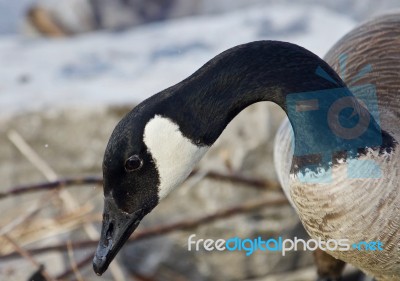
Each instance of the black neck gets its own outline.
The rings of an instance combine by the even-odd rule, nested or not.
[[[238,113],[251,104],[262,101],[270,101],[279,105],[288,115],[295,133],[296,146],[313,146],[314,144],[332,146],[331,140],[323,133],[328,124],[308,114],[294,117],[287,103],[290,99],[296,101],[296,94],[307,92],[317,92],[337,99],[348,96],[352,97],[352,93],[347,88],[345,84],[327,63],[314,54],[301,47],[289,43],[273,41],[260,41],[234,47],[222,53],[210,61],[192,75],[180,83],[160,93],[158,98],[162,100],[161,113],[177,121],[182,132],[196,143],[210,145],[217,139],[227,125]],[[371,116],[373,125],[369,129],[372,135],[376,135],[381,132]],[[330,104],[324,103],[325,99],[320,100],[318,111],[327,111]],[[299,131],[310,131],[307,141],[297,137]],[[353,106],[358,111],[366,111],[355,100]],[[311,102],[307,106],[316,106]]]

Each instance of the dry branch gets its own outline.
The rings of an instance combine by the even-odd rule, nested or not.
[[[286,198],[280,196],[278,199],[265,199],[250,201],[243,204],[222,210],[217,211],[212,214],[197,218],[198,219],[188,219],[162,226],[150,228],[137,232],[127,243],[170,233],[176,230],[185,230],[190,229],[225,218],[236,215],[243,214],[265,207],[271,207],[289,204]],[[88,265],[93,260],[93,253],[77,263],[77,269]],[[74,243],[73,245],[83,248],[94,246],[92,241],[82,241]],[[74,273],[74,268],[70,268],[58,276],[56,280],[65,278]],[[65,250],[62,245],[57,245],[59,246],[47,247],[47,250]],[[42,252],[31,252],[37,254]],[[40,249],[36,249],[31,251],[36,251]],[[0,255],[0,261],[2,258]]]
[[[266,207],[279,206],[288,204],[287,199],[280,195],[278,197],[273,199],[269,198],[265,198],[247,202],[239,205],[222,210],[217,211],[209,215],[202,216],[194,219],[187,219],[166,225],[149,228],[138,232],[130,238],[128,242],[132,242],[165,234],[180,230],[187,230],[209,223],[236,215],[251,212]],[[35,248],[27,250],[31,255],[35,255],[52,251],[66,251],[69,249],[65,243],[51,246]],[[71,244],[74,249],[82,249],[96,246],[98,242],[91,240],[83,240]],[[3,260],[18,257],[18,253],[15,252],[0,256],[0,260]]]
[[[14,248],[15,248],[17,253],[27,260],[33,265],[38,268],[42,268],[42,273],[46,281],[54,281],[54,279],[50,277],[50,275],[45,271],[44,267],[40,267],[42,266],[34,259],[30,253],[18,245],[12,238],[7,235],[3,235],[3,238],[7,240],[10,244],[12,244]]]
[[[89,254],[91,255],[88,255],[80,261],[76,262],[76,269],[79,269],[89,264],[93,259],[93,254]],[[63,280],[75,272],[75,268],[72,266],[71,266],[62,273],[55,277],[56,280]]]
[[[58,176],[48,163],[33,149],[17,131],[11,130],[8,134],[9,139],[26,158],[45,176],[48,181],[54,181],[58,180]],[[62,201],[64,206],[66,207],[66,210],[71,212],[78,208],[78,203],[72,195],[68,191],[64,189],[65,190],[56,190],[57,194]],[[114,263],[110,266],[110,270],[113,276],[116,281],[125,281],[122,271],[118,263]],[[99,238],[99,234],[94,225],[90,224],[86,224],[82,226],[89,238],[93,240],[97,240]]]
[[[79,281],[83,281],[83,279],[81,273],[80,273],[75,260],[73,252],[73,248],[71,244],[71,240],[68,240],[67,244],[68,254],[71,265],[72,270],[75,275],[77,280]]]
[[[6,198],[11,196],[15,196],[24,194],[61,188],[66,187],[81,185],[102,185],[103,181],[102,177],[98,176],[89,176],[85,177],[78,177],[68,178],[46,182],[41,183],[18,186],[11,188],[7,191],[3,192],[0,192],[0,199]],[[214,171],[210,171],[204,176],[207,178],[224,181],[232,182],[232,183],[248,185],[248,186],[260,189],[269,190],[279,190],[280,186],[278,182],[262,179],[256,179],[237,174],[227,174],[221,173]],[[191,173],[190,177],[196,175],[200,171],[196,170]]]
[[[62,179],[49,182],[44,182],[36,184],[32,184],[19,186],[14,187],[4,192],[0,192],[0,199],[5,198],[10,196],[23,195],[21,194],[31,193],[56,189],[60,188],[65,187],[80,185],[92,185],[90,184],[101,185],[102,183],[102,178],[94,176],[95,177],[88,177],[78,178],[80,177]]]
[[[14,144],[21,154],[25,156],[29,162],[45,176],[48,181],[55,181],[58,177],[56,173],[53,170],[36,152],[25,140],[16,130],[10,130],[7,135],[10,141]]]
[[[0,199],[36,192],[53,190],[54,192],[46,197],[59,193],[60,188],[83,185],[101,186],[103,182],[102,178],[98,176],[80,177],[62,179],[58,179],[56,174],[52,169],[24,140],[18,133],[13,131],[9,133],[9,138],[37,169],[43,173],[49,182],[45,182],[36,184],[21,186],[17,186],[5,192],[0,192]],[[201,217],[196,219],[188,219],[167,225],[151,228],[138,233],[131,238],[129,242],[161,235],[175,231],[189,229],[208,223],[235,215],[253,211],[261,207],[281,205],[287,203],[286,198],[279,198],[274,200],[268,199],[250,202],[227,209],[216,212],[210,215]],[[74,273],[77,280],[83,279],[78,270],[91,262],[92,255],[88,256],[77,263],[73,257],[72,248],[79,249],[97,246],[97,233],[88,236],[93,240],[85,240],[73,243],[61,244],[28,250],[23,249],[20,247],[16,248],[14,252],[0,257],[0,259],[15,257],[22,253],[21,248],[24,252],[24,256],[28,257],[33,255],[50,251],[68,251],[71,264],[70,268],[56,278],[57,280],[62,279]],[[205,178],[229,182],[235,184],[240,184],[263,190],[279,190],[279,184],[275,181],[251,178],[235,173],[226,174],[214,171],[195,170],[191,173],[190,177]],[[61,196],[68,210],[75,210],[77,206],[74,200],[70,200]],[[117,281],[125,279],[115,267],[116,263],[109,267]],[[60,190],[65,194],[68,190]]]

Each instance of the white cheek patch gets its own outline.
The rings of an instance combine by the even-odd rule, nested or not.
[[[159,195],[160,199],[164,198],[167,195],[176,187],[182,183],[188,176],[194,167],[208,150],[209,146],[198,146],[192,143],[188,138],[184,137],[179,129],[179,126],[170,119],[157,115],[147,123],[144,132],[144,141],[155,162],[160,178]]]

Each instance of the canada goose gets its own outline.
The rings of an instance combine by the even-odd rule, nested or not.
[[[251,104],[261,101],[271,101],[278,104],[287,114],[294,130],[294,156],[285,152],[278,164],[284,174],[280,174],[289,197],[311,237],[317,239],[348,239],[351,243],[380,240],[385,246],[384,251],[359,251],[352,249],[342,252],[329,252],[334,256],[346,261],[383,280],[400,280],[399,244],[400,240],[399,228],[400,224],[399,207],[400,202],[399,167],[399,153],[396,139],[399,135],[394,123],[400,119],[396,113],[396,100],[391,92],[378,95],[392,106],[383,109],[388,113],[381,118],[382,128],[375,112],[370,112],[360,104],[336,72],[324,61],[306,49],[290,43],[275,41],[257,41],[234,47],[218,55],[185,80],[143,101],[122,119],[112,133],[104,155],[103,167],[105,204],[101,237],[93,262],[94,271],[100,275],[106,270],[109,264],[143,218],[172,190],[183,182],[195,165],[219,136],[230,121],[242,110]],[[368,178],[353,173],[348,177],[347,164],[367,163],[358,169],[367,168],[367,173],[373,173],[375,168],[379,166],[380,177]],[[303,113],[313,108],[317,116]],[[315,152],[331,152],[328,156],[320,156]],[[398,56],[392,58],[392,65],[398,62]],[[327,116],[331,117],[333,111],[333,122],[327,122]],[[283,165],[282,160],[292,164]],[[352,129],[357,128],[356,135]]]

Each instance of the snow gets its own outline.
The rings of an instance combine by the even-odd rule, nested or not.
[[[354,27],[355,23],[351,18],[319,6],[293,5],[259,5],[219,15],[193,17],[152,24],[122,32],[98,32],[67,39],[29,39],[14,35],[0,36],[0,60],[2,64],[0,71],[0,114],[7,114],[29,110],[39,110],[50,107],[70,105],[83,105],[136,103],[184,79],[214,56],[226,49],[239,44],[256,40],[279,40],[292,42],[303,46],[321,56],[342,36]]]
[[[14,1],[6,0],[0,0],[0,34],[4,34],[15,33],[19,29],[21,22],[21,18],[23,18],[28,8],[35,0],[18,0]]]

